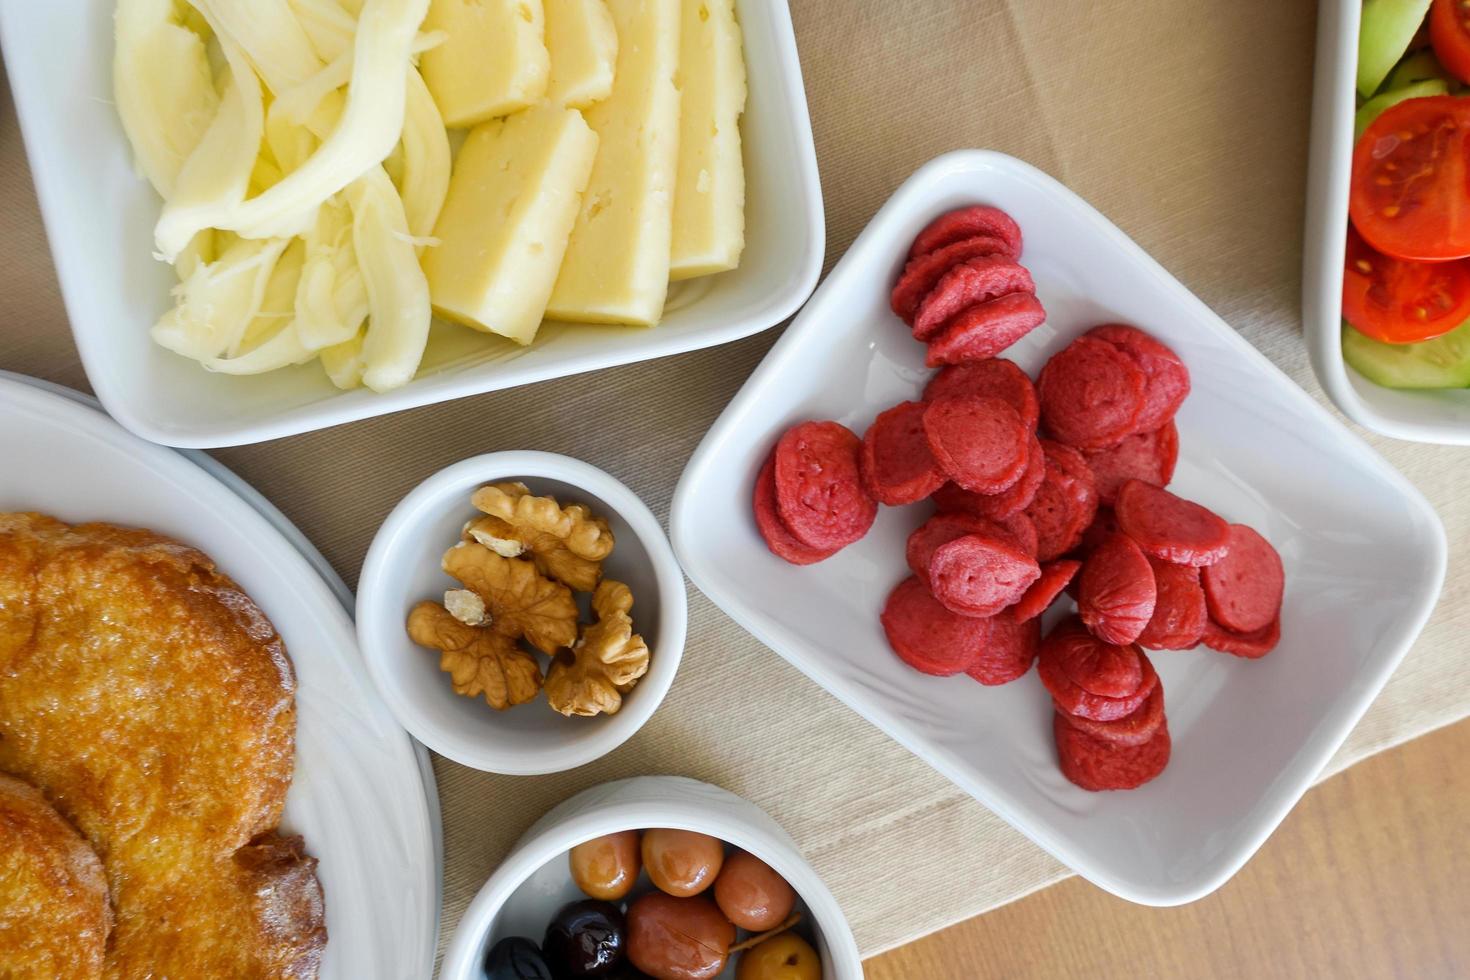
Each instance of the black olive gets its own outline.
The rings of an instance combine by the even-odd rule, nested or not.
[[[535,941],[522,937],[510,937],[500,941],[488,952],[485,963],[487,980],[556,980]]]
[[[566,905],[557,914],[548,926],[542,946],[546,960],[556,980],[574,980],[586,977],[606,977],[625,960],[626,924],[624,916],[617,906],[605,901],[583,900]]]

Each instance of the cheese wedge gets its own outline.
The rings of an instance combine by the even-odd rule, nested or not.
[[[551,101],[578,108],[586,108],[608,97],[612,90],[617,49],[617,33],[605,0],[544,0],[546,46],[550,55],[550,75],[546,96]]]
[[[547,313],[553,319],[652,326],[659,319],[667,292],[674,185],[678,156],[680,94],[675,84],[679,53],[680,0],[610,0],[609,5],[618,35],[618,54],[612,96],[587,111],[587,122],[600,137],[599,151]]]
[[[682,93],[680,151],[674,208],[670,279],[677,280],[729,270],[738,266],[744,245],[744,177],[739,122],[746,100],[746,78],[741,35],[732,0],[681,0],[682,20],[680,84]]]
[[[432,0],[421,31],[445,31],[445,41],[421,55],[420,70],[448,128],[463,128],[528,107],[544,95],[549,75],[549,56],[545,46],[542,0]]]
[[[577,110],[544,103],[505,118],[484,123],[470,131],[456,161],[446,197],[433,233],[440,243],[425,250],[422,260],[434,309],[444,317],[527,344],[534,338],[558,275],[583,192],[597,156],[598,138]]]

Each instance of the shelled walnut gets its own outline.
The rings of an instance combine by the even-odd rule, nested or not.
[[[554,709],[565,715],[593,716],[600,713],[613,714],[620,710],[623,697],[648,670],[650,658],[649,650],[641,636],[633,633],[629,611],[633,604],[632,593],[624,583],[604,579],[592,596],[592,608],[598,618],[596,623],[585,626],[575,646],[556,655],[548,671],[545,686],[548,701]]]
[[[601,563],[614,549],[614,537],[606,521],[593,515],[581,504],[560,505],[554,497],[533,495],[524,483],[504,482],[480,487],[472,497],[472,504],[486,515],[469,523],[465,529],[465,537],[476,541],[504,557],[518,557],[527,554],[541,572],[578,591],[591,592],[601,578]]]
[[[533,700],[541,686],[542,675],[539,663],[533,655],[518,646],[515,640],[487,627],[465,624],[436,602],[423,601],[413,609],[408,620],[408,633],[415,643],[440,650],[440,669],[450,675],[456,693],[471,697],[482,696],[491,707],[500,710]]]
[[[490,616],[490,629],[513,640],[522,637],[544,653],[551,655],[561,648],[571,645],[576,639],[578,613],[574,598],[566,586],[544,577],[529,560],[506,558],[476,543],[462,541],[445,551],[442,568],[483,600]]]

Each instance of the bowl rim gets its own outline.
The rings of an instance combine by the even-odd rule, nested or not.
[[[683,572],[656,516],[634,492],[610,474],[581,460],[550,452],[510,450],[472,456],[435,472],[407,494],[384,519],[370,545],[360,573],[355,613],[358,642],[374,685],[398,722],[416,739],[435,752],[468,767],[504,775],[540,775],[573,769],[602,757],[633,736],[658,709],[671,686],[683,655],[688,623],[687,598]],[[523,743],[487,743],[459,738],[394,683],[385,664],[396,655],[392,644],[370,627],[381,605],[396,598],[388,595],[392,567],[408,541],[424,523],[462,493],[466,484],[485,483],[509,477],[542,478],[568,483],[598,497],[629,525],[651,560],[658,591],[658,643],[648,673],[638,682],[643,694],[617,714],[587,721],[603,726],[594,738],[548,752],[528,753]]]

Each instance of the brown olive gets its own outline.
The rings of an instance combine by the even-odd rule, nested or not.
[[[719,839],[695,832],[670,829],[652,829],[644,832],[642,840],[642,859],[650,879],[657,888],[675,897],[688,897],[696,895],[712,885],[720,872],[724,858],[724,845]]]
[[[714,899],[725,916],[737,927],[753,932],[761,932],[776,928],[786,919],[794,906],[796,895],[790,885],[775,871],[753,855],[743,851],[732,854],[725,862],[714,887]]]
[[[635,967],[656,980],[706,980],[719,976],[727,963],[729,946],[735,941],[736,930],[713,903],[704,897],[679,898],[656,891],[641,896],[628,909],[628,959]]]
[[[637,881],[640,871],[640,839],[638,830],[629,830],[595,838],[577,845],[569,851],[570,872],[575,883],[588,897],[606,901],[616,901],[626,896]]]
[[[820,980],[822,973],[820,958],[810,944],[794,933],[786,932],[763,941],[742,954],[736,972],[736,980]]]

